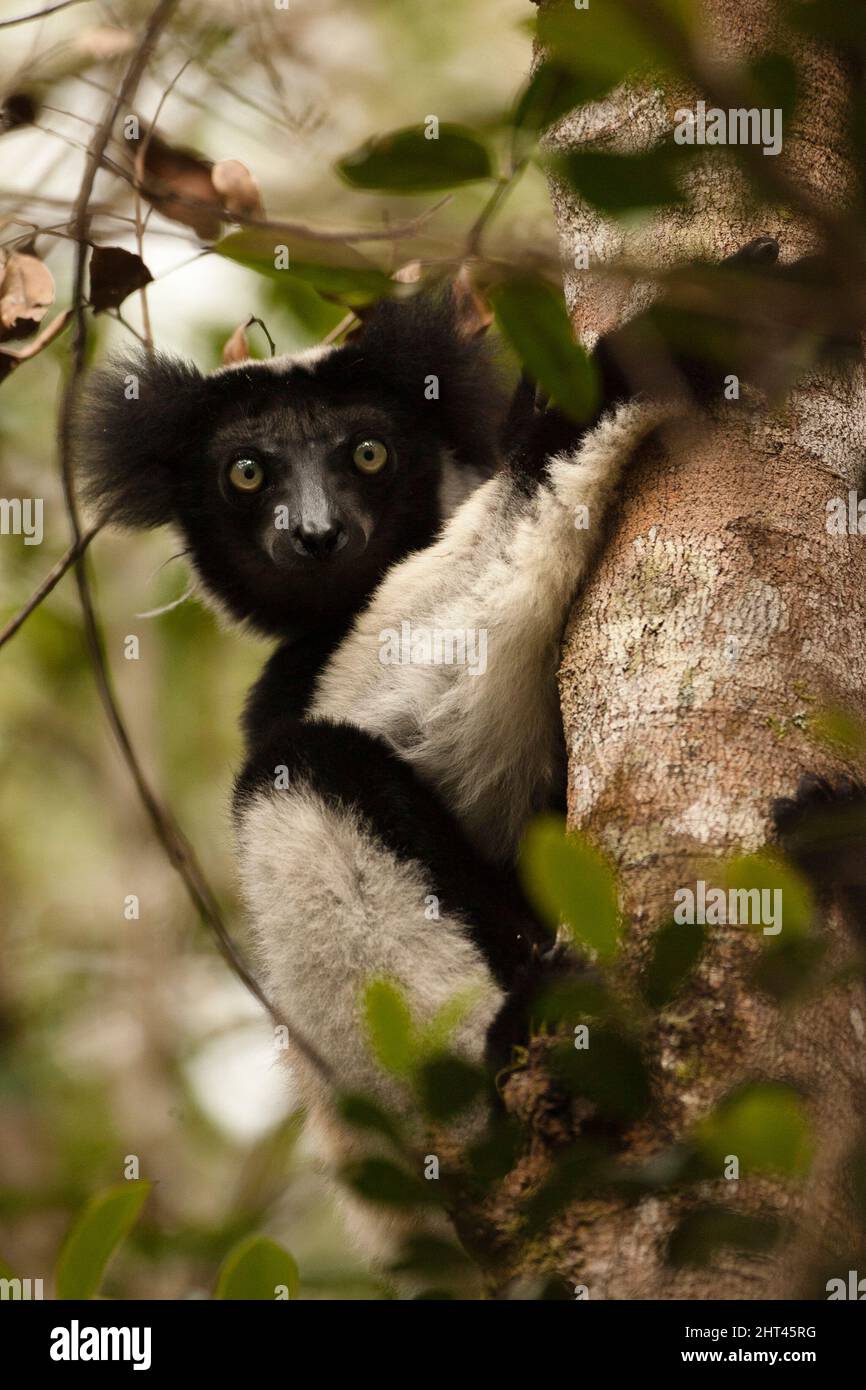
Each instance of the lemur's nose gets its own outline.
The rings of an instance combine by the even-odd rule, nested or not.
[[[318,559],[323,559],[339,550],[346,544],[347,532],[342,522],[334,520],[323,525],[298,525],[292,533],[292,544],[299,554]]]

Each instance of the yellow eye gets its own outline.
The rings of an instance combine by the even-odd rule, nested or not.
[[[264,481],[264,471],[262,467],[257,461],[247,458],[242,458],[235,461],[230,469],[229,476],[231,483],[237,490],[249,493],[259,491]]]
[[[377,473],[384,467],[388,460],[388,449],[380,440],[371,439],[362,441],[355,446],[352,457],[355,465],[360,471],[369,474]]]

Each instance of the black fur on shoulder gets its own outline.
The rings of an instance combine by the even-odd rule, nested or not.
[[[86,501],[97,509],[100,516],[120,526],[152,529],[174,519],[178,478],[188,464],[189,436],[205,423],[198,418],[206,403],[206,380],[192,364],[163,355],[151,356],[143,352],[110,360],[105,367],[91,375],[75,419],[75,461]]]

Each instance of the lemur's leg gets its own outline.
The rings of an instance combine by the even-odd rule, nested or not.
[[[363,1019],[363,987],[385,976],[402,986],[416,1022],[423,1026],[445,1003],[463,1003],[464,1012],[447,1046],[477,1064],[488,1058],[490,1033],[513,986],[525,993],[525,979],[535,973],[550,937],[534,918],[512,873],[485,863],[432,789],[381,740],[347,725],[286,720],[272,726],[254,750],[237,783],[235,802],[240,876],[263,982],[277,1010],[309,1038],[332,1070],[333,1080],[325,1080],[303,1056],[287,1054],[322,1157],[332,1171],[379,1148],[382,1142],[351,1130],[334,1110],[334,1091],[363,1091],[400,1112],[410,1099],[402,1085],[383,1071],[371,1053]],[[436,1208],[403,1213],[370,1208],[340,1191],[346,1225],[368,1257],[387,1265],[410,1234],[447,1234],[443,1215]],[[507,1055],[511,1037],[496,1029],[497,1060]],[[475,1121],[462,1118],[451,1139],[465,1139]]]
[[[458,1036],[459,1045],[478,1059],[483,1055],[486,1032],[503,999],[550,937],[531,914],[513,874],[490,866],[473,847],[436,794],[380,740],[348,725],[289,721],[273,727],[239,776],[235,802],[241,881],[268,988],[277,1007],[314,1041],[344,1088],[382,1090],[383,1076],[365,1046],[361,1016],[361,990],[371,979],[388,975],[400,983],[422,1022],[447,1000],[468,989],[477,995]]]

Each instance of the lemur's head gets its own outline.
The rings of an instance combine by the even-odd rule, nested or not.
[[[503,401],[489,354],[457,296],[448,291],[378,304],[355,335],[341,346],[225,368],[205,377],[188,363],[161,356],[116,360],[92,377],[77,419],[77,459],[87,498],[110,523],[141,528],[175,525],[206,588],[233,617],[274,635],[310,626],[358,607],[390,565],[412,550],[429,543],[445,516],[495,467]]]

